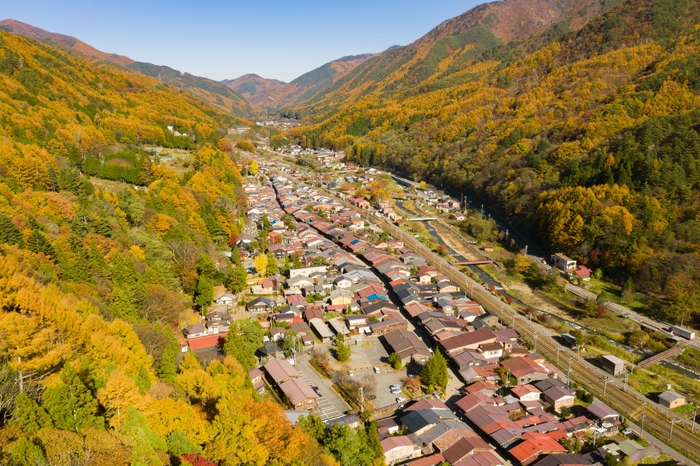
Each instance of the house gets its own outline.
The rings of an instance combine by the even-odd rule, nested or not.
[[[312,279],[305,275],[297,275],[287,280],[287,285],[290,290],[299,290],[306,287],[313,286],[314,282]]]
[[[455,293],[460,291],[459,287],[454,283],[450,281],[442,281],[444,282],[440,282],[436,285],[438,286],[439,293]]]
[[[562,387],[552,387],[542,392],[542,397],[544,401],[548,402],[555,412],[561,412],[561,409],[565,407],[569,408],[573,406],[575,401],[575,395],[567,389]]]
[[[369,326],[367,317],[363,315],[352,315],[347,317],[347,321],[350,331],[356,331],[359,333],[370,333],[371,331]]]
[[[400,462],[407,459],[417,457],[420,453],[420,447],[419,449],[407,435],[400,436],[388,437],[382,440],[381,443],[384,454],[385,464],[390,465]]]
[[[540,399],[541,392],[537,388],[532,385],[528,384],[524,384],[511,388],[511,394],[515,397],[520,401],[536,401]]]
[[[262,394],[265,387],[265,383],[263,379],[264,373],[261,369],[257,368],[253,368],[249,370],[249,375],[254,388],[258,394]]]
[[[233,306],[235,301],[235,296],[228,292],[225,292],[218,295],[214,297],[214,303],[220,305]]]
[[[316,407],[316,401],[318,395],[309,384],[309,383],[302,379],[289,379],[278,386],[292,406],[294,410],[306,410],[313,411]]]
[[[519,384],[526,384],[533,381],[546,379],[548,377],[549,371],[529,357],[515,357],[513,358],[501,361],[501,365],[510,371],[510,372],[517,380]]]
[[[651,445],[645,447],[632,440],[625,440],[619,444],[619,451],[628,457],[629,463],[637,463],[646,458],[655,459],[660,456],[660,451],[655,446]]]
[[[272,341],[276,342],[280,341],[284,339],[285,331],[283,328],[279,327],[273,327],[269,329],[270,335],[270,339],[271,337]]]
[[[259,358],[261,362],[266,362],[270,360],[279,357],[283,351],[274,343],[269,341],[263,344],[263,346],[259,347],[256,351],[255,355]]]
[[[413,332],[405,330],[396,330],[383,335],[384,342],[386,343],[389,354],[394,353],[398,354],[401,358],[403,366],[408,364],[412,359],[420,363],[426,362],[431,356],[431,352],[425,343]]]
[[[479,349],[482,353],[486,359],[502,358],[504,349],[502,344],[497,342],[493,343],[489,343],[480,345]]]
[[[398,330],[406,330],[408,326],[407,321],[402,318],[398,318],[390,317],[377,322],[370,322],[369,325],[371,332],[375,335],[380,336],[393,331]]]
[[[568,451],[556,440],[550,435],[545,433],[525,432],[522,437],[523,441],[511,448],[509,452],[522,466],[527,466],[539,459],[542,456],[552,454],[563,454]]]
[[[478,452],[489,452],[491,448],[488,443],[479,437],[475,437],[471,438],[462,438],[449,448],[442,452],[446,461],[453,465],[470,456]]]
[[[585,281],[590,281],[591,273],[592,275],[592,270],[583,265],[579,265],[577,269],[575,270],[574,275],[577,278],[579,278]]]
[[[433,410],[415,410],[417,411],[412,411],[402,417],[400,421],[406,431],[420,436],[421,435],[442,420],[437,412]]]
[[[352,303],[353,299],[353,293],[345,290],[346,289],[337,289],[332,292],[328,298],[329,303],[333,305],[342,305],[340,304],[348,305]]]
[[[480,393],[491,397],[495,395],[497,391],[496,387],[493,383],[486,381],[480,381],[464,387],[464,392],[467,394],[471,394]]]
[[[667,408],[672,409],[686,404],[686,397],[674,391],[668,390],[659,395],[659,404]]]
[[[271,312],[274,308],[274,302],[270,299],[263,297],[253,299],[246,304],[246,309],[251,312]]]
[[[203,324],[198,323],[192,325],[186,326],[183,330],[184,335],[188,338],[198,337],[208,334]]]
[[[570,273],[573,272],[576,268],[577,263],[576,260],[571,259],[563,254],[557,253],[553,255],[552,254],[551,259],[552,265],[556,268],[564,272]]]
[[[274,383],[278,385],[290,379],[300,378],[299,371],[286,360],[279,360],[275,359],[265,364],[262,368],[274,382]]]
[[[615,356],[611,355],[602,355],[600,359],[602,369],[614,375],[618,375],[624,373],[626,370],[625,362],[621,359]]]
[[[614,434],[619,428],[621,424],[620,419],[620,414],[602,402],[595,402],[588,406],[586,409],[591,417],[599,422],[599,426],[606,430],[607,434]]]
[[[458,371],[461,371],[469,367],[474,366],[483,366],[491,364],[492,362],[486,360],[486,359],[483,355],[477,351],[471,350],[467,350],[453,357],[452,360],[453,364],[457,367]]]

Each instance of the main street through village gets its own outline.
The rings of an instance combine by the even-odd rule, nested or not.
[[[573,381],[584,387],[617,410],[640,425],[641,434],[652,432],[658,439],[695,458],[700,458],[700,429],[696,429],[693,424],[631,389],[617,379],[576,355],[572,350],[561,345],[552,338],[554,334],[549,330],[535,322],[529,321],[523,317],[513,308],[487,290],[480,284],[460,271],[451,263],[434,253],[412,236],[384,219],[371,215],[364,211],[359,211],[366,221],[377,225],[395,238],[400,238],[409,247],[431,260],[435,268],[461,286],[468,296],[479,303],[486,310],[498,316],[503,324],[514,329],[538,352],[545,356]],[[688,458],[683,458],[687,464],[696,464]],[[451,380],[457,381],[456,375],[451,373]],[[326,191],[329,195],[336,196],[334,192]],[[348,208],[353,206],[341,200]]]

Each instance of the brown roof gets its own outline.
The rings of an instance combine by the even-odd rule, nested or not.
[[[446,352],[450,352],[463,347],[471,347],[475,349],[481,344],[487,343],[495,341],[496,337],[493,331],[487,328],[483,328],[473,332],[465,333],[456,336],[447,340],[439,342]]]
[[[444,459],[452,464],[453,464],[460,460],[466,456],[470,455],[476,451],[486,451],[490,450],[490,446],[482,439],[478,437],[473,438],[463,438],[458,441],[452,446],[443,452]]]
[[[286,360],[281,360],[273,359],[262,367],[278,385],[279,384],[289,379],[293,378],[295,379],[300,377],[299,372]]]
[[[410,406],[404,409],[404,412],[407,412],[419,410],[434,409],[449,409],[441,400],[433,399],[423,399],[418,401]]]
[[[528,357],[517,357],[502,361],[501,365],[505,367],[510,371],[512,375],[518,379],[520,379],[534,373],[547,373],[547,371],[534,361]]]
[[[298,404],[308,399],[314,399],[318,398],[318,395],[305,380],[299,379],[291,379],[279,385],[280,388],[294,405]]]

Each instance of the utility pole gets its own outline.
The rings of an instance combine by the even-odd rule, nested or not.
[[[695,406],[694,415],[693,413],[692,423],[691,432],[695,433],[694,432],[695,420],[696,420],[697,412],[697,406]]]
[[[537,350],[537,341],[538,333],[536,332],[534,332],[534,345],[533,350],[536,354]]]
[[[570,358],[568,363],[567,376],[567,388],[570,388],[570,380],[571,382],[570,374],[572,369],[571,367],[572,359]]]
[[[559,347],[557,348],[556,359],[557,364],[559,361],[559,356],[560,352],[563,348],[564,347]]]
[[[676,422],[680,422],[680,419],[675,419],[671,420],[670,428],[669,439],[670,440],[672,439],[673,427]]]
[[[603,398],[607,397],[606,396],[606,392],[607,386],[609,379],[607,376],[604,376],[604,387]]]
[[[624,382],[624,389],[625,393],[627,393],[628,381],[629,376],[629,372],[627,372],[625,373]]]
[[[644,436],[644,427],[646,412],[647,402],[644,402],[642,406],[642,417],[641,430],[641,434],[640,436],[643,440]]]

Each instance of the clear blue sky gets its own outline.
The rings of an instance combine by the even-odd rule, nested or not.
[[[443,21],[462,13],[485,0],[361,0],[337,2],[332,0],[264,0],[252,1],[230,0],[171,1],[153,0],[4,0],[0,10],[0,19],[15,19],[47,30],[73,36],[102,51],[124,55],[138,61],[150,62],[218,80],[233,78],[249,73],[288,81],[329,61],[347,55],[382,51],[392,45],[405,45],[415,40]]]

